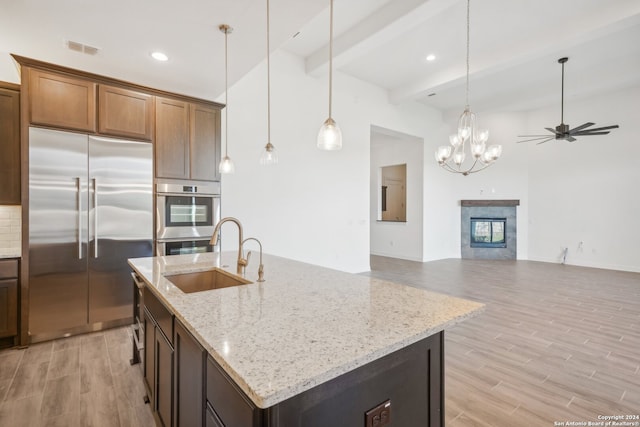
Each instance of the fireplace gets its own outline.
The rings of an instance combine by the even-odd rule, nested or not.
[[[498,248],[506,248],[506,218],[488,218],[470,217],[470,246],[473,247]]]
[[[517,259],[517,213],[516,209],[519,204],[519,200],[461,200],[461,258],[466,259]]]

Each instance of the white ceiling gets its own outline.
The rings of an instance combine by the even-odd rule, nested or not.
[[[0,52],[13,53],[163,89],[209,99],[217,98],[224,91],[223,35],[216,27],[227,22],[236,30],[229,37],[230,85],[266,58],[265,23],[266,0],[134,0],[0,0]],[[640,0],[472,0],[471,7],[470,103],[474,111],[525,110],[559,103],[560,75],[559,57],[569,56],[566,66],[566,98],[581,98],[640,84]],[[413,100],[450,112],[462,110],[465,98],[466,0],[335,0],[334,67],[339,71],[387,89],[391,102],[398,103]],[[308,74],[325,79],[328,67],[328,0],[271,0],[271,50],[282,48],[305,58]],[[89,56],[65,49],[64,40],[73,40],[101,48],[97,56]],[[148,56],[155,49],[164,50],[172,58],[166,63],[157,63]],[[432,63],[424,59],[430,52],[438,57]]]

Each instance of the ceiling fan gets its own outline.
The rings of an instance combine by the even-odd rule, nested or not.
[[[565,140],[571,142],[576,141],[576,136],[606,135],[610,133],[610,129],[614,129],[620,127],[616,125],[587,129],[596,123],[588,122],[571,129],[568,124],[564,124],[563,118],[564,108],[564,64],[568,61],[568,57],[563,57],[558,59],[558,63],[562,64],[562,84],[561,107],[561,124],[555,127],[555,129],[549,127],[544,128],[554,135],[544,134],[546,135],[518,135],[518,137],[530,138],[517,143],[536,141],[538,145],[554,139],[559,140]]]

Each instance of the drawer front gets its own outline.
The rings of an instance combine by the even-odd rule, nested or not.
[[[0,279],[9,279],[18,277],[18,261],[14,259],[8,260],[0,260]]]
[[[171,345],[173,346],[173,317],[171,313],[149,289],[146,286],[143,290],[143,297],[144,305],[155,321]]]
[[[255,425],[254,418],[256,412],[256,408],[249,400],[242,391],[237,388],[226,374],[222,372],[217,363],[210,358],[207,358],[207,385],[206,390],[207,396],[207,400],[225,427],[250,427]]]

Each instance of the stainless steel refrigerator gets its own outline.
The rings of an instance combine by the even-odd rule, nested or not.
[[[132,257],[151,256],[153,232],[152,215],[152,145],[148,143],[91,136],[75,133],[30,127],[29,134],[29,332],[33,342],[104,328],[130,322],[132,315],[132,288],[127,259]]]

